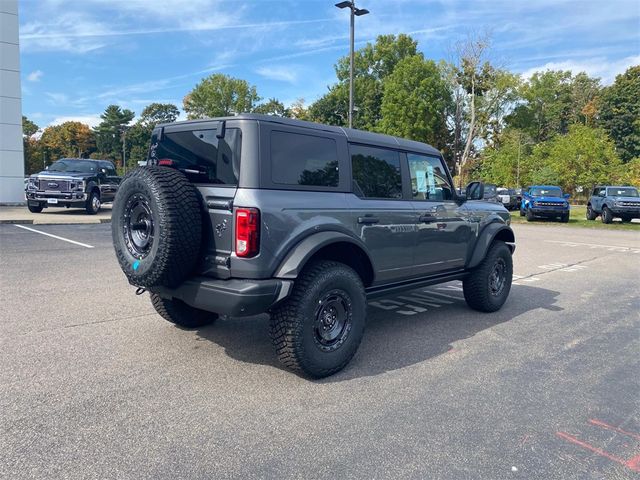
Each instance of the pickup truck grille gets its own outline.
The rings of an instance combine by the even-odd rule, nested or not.
[[[70,191],[70,181],[66,180],[43,179],[39,179],[39,190],[50,191]]]
[[[550,206],[559,207],[564,206],[564,203],[560,202],[542,201],[536,201],[536,205],[541,206]]]

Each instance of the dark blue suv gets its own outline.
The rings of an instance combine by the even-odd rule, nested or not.
[[[526,216],[528,222],[536,218],[556,218],[565,223],[569,222],[570,208],[568,200],[569,194],[563,194],[561,188],[557,186],[537,185],[539,186],[532,186],[524,192],[520,207],[520,216]]]

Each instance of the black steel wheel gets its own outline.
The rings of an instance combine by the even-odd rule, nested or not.
[[[305,267],[296,280],[291,295],[271,312],[270,333],[280,361],[289,368],[300,371],[309,377],[318,378],[329,376],[343,369],[355,354],[363,336],[366,313],[366,300],[364,287],[361,279],[353,269],[342,263],[326,260],[318,260]]]
[[[149,200],[144,194],[136,193],[129,197],[124,208],[124,222],[122,222],[123,235],[125,240],[126,248],[133,257],[140,259],[145,258],[149,253],[153,245],[155,229],[155,225]]]
[[[507,300],[511,288],[513,273],[513,266],[511,252],[508,246],[503,241],[494,241],[488,250],[484,259],[463,281],[463,291],[466,302],[471,308],[483,312],[494,312],[500,309]]]

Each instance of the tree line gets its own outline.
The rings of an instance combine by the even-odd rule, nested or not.
[[[609,86],[583,72],[551,71],[537,72],[527,79],[489,61],[492,42],[485,36],[469,38],[455,46],[453,60],[436,63],[419,52],[417,41],[408,35],[383,35],[355,52],[354,71],[355,107],[354,128],[394,135],[431,144],[441,150],[460,184],[474,177],[511,188],[537,183],[558,184],[571,194],[599,183],[623,183],[640,184],[640,66],[632,66]],[[39,137],[35,136],[38,126],[24,117],[26,172],[39,171],[43,165],[63,156],[110,158],[122,169],[123,148],[128,168],[145,158],[152,129],[159,123],[175,121],[179,115],[177,105],[154,103],[143,109],[137,121],[131,125],[135,112],[115,105],[109,105],[101,116],[101,123],[93,129],[79,122],[69,122],[45,128]],[[245,80],[218,73],[202,79],[183,99],[183,109],[189,119],[232,115],[244,112],[262,113],[343,126],[348,122],[349,58],[345,55],[335,63],[336,80],[319,99],[307,106],[302,98],[287,107],[275,97],[263,101],[256,87]]]

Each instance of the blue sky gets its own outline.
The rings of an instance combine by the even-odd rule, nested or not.
[[[334,8],[335,1],[317,0],[19,0],[23,113],[42,127],[74,118],[95,126],[104,107],[112,103],[140,112],[150,102],[171,102],[181,107],[183,97],[204,77],[216,71],[244,79],[255,85],[263,98],[275,97],[288,104],[301,97],[309,104],[323,94],[335,78],[333,66],[337,58],[348,53],[348,11]],[[629,66],[640,63],[640,2],[636,0],[473,0],[358,0],[357,5],[372,12],[356,20],[356,48],[382,34],[410,33],[419,43],[419,49],[431,60],[449,59],[455,43],[473,32],[491,31],[493,62],[524,75],[549,68],[588,72],[609,83]]]

